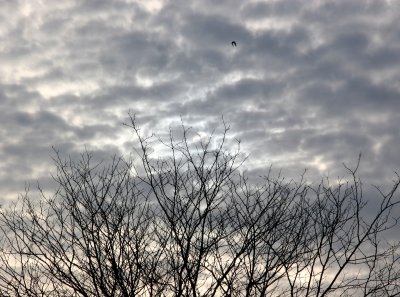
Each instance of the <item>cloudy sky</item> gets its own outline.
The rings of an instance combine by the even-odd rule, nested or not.
[[[361,170],[367,181],[376,184],[390,182],[395,170],[400,170],[400,25],[400,2],[351,0],[333,1],[167,0],[13,0],[0,0],[0,199],[14,199],[18,192],[23,192],[25,183],[34,184],[36,179],[45,184],[53,167],[50,157],[53,145],[65,154],[75,154],[85,147],[99,155],[127,154],[133,143],[129,130],[123,126],[129,110],[135,113],[144,131],[165,132],[182,118],[187,126],[192,126],[204,135],[221,125],[221,115],[231,127],[230,136],[241,139],[243,151],[250,156],[249,163],[253,169],[271,164],[292,174],[307,168],[322,175],[334,175],[342,169],[342,162],[354,164],[360,151],[363,155]],[[237,47],[230,45],[235,39]]]

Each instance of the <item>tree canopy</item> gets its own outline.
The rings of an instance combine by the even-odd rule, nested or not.
[[[94,162],[91,152],[84,152],[79,160],[64,157],[56,150],[54,160],[57,171],[53,177],[58,187],[51,197],[42,192],[40,200],[31,198],[28,192],[10,207],[1,209],[0,218],[0,296],[230,296],[392,296],[400,294],[399,244],[385,240],[384,233],[396,227],[398,218],[393,211],[399,202],[398,194],[399,178],[397,174],[390,191],[384,192],[377,188],[379,203],[372,217],[366,217],[366,200],[363,195],[363,186],[357,175],[359,161],[355,168],[345,167],[349,178],[332,181],[325,179],[318,184],[308,184],[303,174],[296,182],[274,174],[267,168],[265,175],[255,182],[239,170],[245,160],[240,157],[239,145],[233,150],[225,145],[229,128],[225,125],[220,137],[211,136],[206,140],[192,141],[190,129],[183,127],[179,139],[171,131],[169,141],[160,141],[169,151],[167,156],[156,158],[151,154],[149,138],[142,136],[133,117],[130,126],[140,146],[134,159],[128,160],[115,156],[109,164]]]

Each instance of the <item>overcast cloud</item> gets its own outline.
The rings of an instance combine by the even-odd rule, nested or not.
[[[14,1],[0,0],[0,192],[2,199],[15,198],[18,192],[23,192],[25,182],[33,184],[38,180],[45,184],[49,181],[49,173],[53,167],[50,157],[53,145],[65,154],[76,154],[86,147],[100,156],[107,156],[116,153],[127,154],[132,144],[129,130],[120,123],[126,121],[129,109],[135,113],[144,131],[163,132],[182,118],[185,124],[206,133],[221,125],[221,115],[231,127],[231,136],[241,139],[243,151],[250,155],[249,163],[253,168],[272,165],[298,175],[306,167],[322,175],[334,175],[342,169],[342,161],[354,165],[359,151],[363,153],[362,172],[369,183],[390,183],[394,170],[400,170],[400,66],[400,2],[375,0],[310,1],[169,0],[136,1],[122,0],[44,0]],[[238,47],[230,46],[234,39]]]

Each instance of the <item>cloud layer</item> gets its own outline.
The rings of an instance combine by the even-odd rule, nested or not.
[[[129,110],[135,112],[144,131],[163,132],[182,118],[186,124],[206,133],[221,125],[221,115],[231,126],[231,135],[242,140],[244,151],[249,154],[252,168],[272,164],[289,172],[300,173],[305,167],[317,169],[320,174],[335,174],[340,171],[342,162],[355,163],[359,151],[363,153],[362,174],[372,183],[386,183],[400,165],[398,149],[400,145],[400,67],[400,29],[396,22],[400,17],[399,3],[394,1],[293,1],[289,0],[277,1],[143,1],[101,0],[61,1],[45,0],[41,1],[1,1],[0,30],[0,136],[0,193],[3,198],[12,198],[23,189],[24,183],[38,180],[47,183],[52,166],[49,156],[53,145],[66,154],[76,154],[86,147],[102,156],[118,153],[127,154],[132,142],[128,129],[122,126]],[[231,47],[231,40],[237,41],[237,47]]]

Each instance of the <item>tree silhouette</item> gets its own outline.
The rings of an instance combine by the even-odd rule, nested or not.
[[[256,183],[239,170],[243,160],[238,147],[233,152],[226,147],[228,128],[224,123],[224,129],[219,138],[214,136],[199,142],[191,141],[191,131],[182,125],[182,137],[177,139],[171,131],[168,142],[161,142],[169,151],[169,155],[161,158],[152,158],[150,143],[152,139],[141,135],[134,118],[131,117],[130,127],[140,144],[137,156],[141,164],[116,157],[108,164],[94,163],[92,153],[84,152],[78,161],[63,158],[56,150],[54,160],[58,172],[53,177],[58,186],[57,191],[49,198],[41,190],[41,200],[35,200],[26,193],[11,207],[1,210],[0,296],[351,296],[393,296],[400,293],[398,245],[384,241],[384,233],[398,225],[393,210],[398,203],[397,191],[400,181],[397,175],[390,192],[385,193],[377,188],[380,203],[373,217],[365,217],[366,202],[363,196],[361,181],[357,177],[358,164],[354,170],[345,166],[351,179],[335,181],[324,180],[316,186],[309,185],[302,175],[298,181],[288,181],[280,175],[274,176],[270,170]]]

